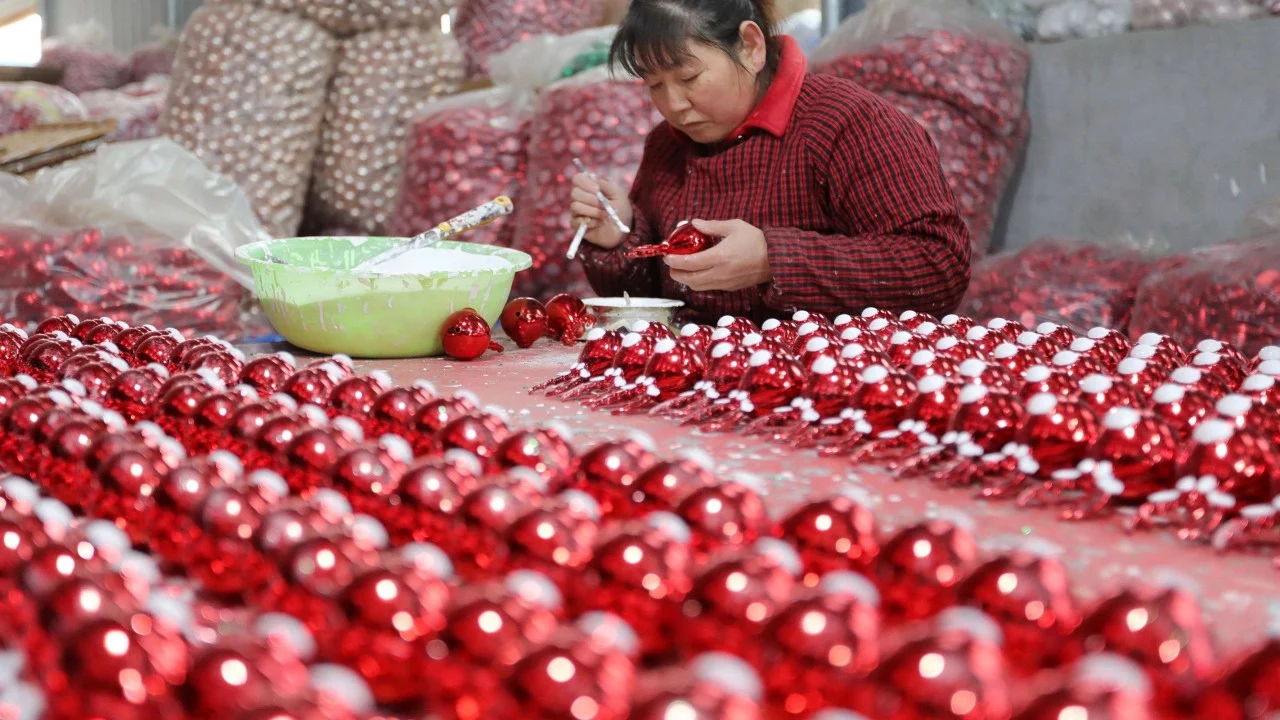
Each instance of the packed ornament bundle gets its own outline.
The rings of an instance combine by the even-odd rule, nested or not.
[[[171,81],[167,75],[153,75],[144,81],[127,85],[117,90],[105,90],[86,93],[81,96],[91,118],[114,118],[117,122],[117,128],[107,136],[107,141],[132,141],[152,138],[158,135],[159,119],[165,108]]]
[[[82,100],[66,89],[35,82],[0,83],[0,136],[27,129],[43,124],[84,120],[89,116],[89,111]]]
[[[970,0],[973,4],[1008,26],[1026,40],[1059,41],[1074,38],[1095,38],[1125,33],[1134,30],[1166,29],[1196,24],[1208,24],[1263,17],[1269,14],[1280,14],[1280,4],[1270,0]]]
[[[1043,238],[1024,248],[983,258],[974,264],[969,289],[959,311],[971,317],[1003,317],[1030,326],[1040,320],[1065,325],[1079,333],[1100,325],[1126,332],[1138,287],[1153,266],[1146,252],[1131,244],[1115,243],[1101,244],[1066,238]],[[1212,332],[1211,328],[1204,329],[1197,339]]]
[[[200,8],[187,23],[173,74],[168,105],[160,120],[160,131],[198,155],[212,169],[236,181],[249,196],[261,223],[275,236],[294,236],[300,224],[325,109],[326,93],[337,55],[338,42],[311,21],[246,5],[218,4]]]
[[[55,315],[27,333],[0,325],[0,471],[0,519],[5,537],[0,568],[8,583],[4,637],[13,661],[0,689],[0,702],[26,717],[283,718],[614,718],[971,718],[1049,720],[1075,710],[1127,718],[1234,717],[1280,709],[1270,684],[1280,645],[1265,641],[1237,662],[1221,662],[1193,595],[1173,585],[1137,585],[1084,608],[1074,598],[1058,551],[1038,544],[984,557],[967,519],[941,516],[883,534],[867,500],[854,491],[813,500],[770,520],[752,477],[718,478],[696,454],[660,460],[639,435],[578,450],[560,426],[518,428],[466,392],[446,397],[425,383],[396,388],[384,374],[358,375],[341,355],[302,365],[286,354],[245,357],[215,337],[182,340],[180,332]]]
[[[562,36],[598,26],[605,20],[606,9],[604,0],[464,0],[458,11],[454,31],[466,56],[468,77],[487,76],[490,71],[490,59],[518,42],[542,35]]]
[[[411,28],[365,32],[341,43],[336,70],[329,87],[327,106],[310,192],[309,215],[318,225],[348,228],[360,235],[386,231],[401,184],[401,162],[410,120],[419,113],[424,102],[456,92],[463,78],[463,60],[456,40],[438,31]],[[415,235],[451,216],[441,216],[409,234]]]
[[[577,157],[592,174],[629,189],[640,166],[646,136],[661,120],[642,82],[613,76],[607,68],[597,68],[547,87],[539,96],[529,133],[527,178],[523,189],[517,199],[512,246],[533,256],[533,270],[517,275],[515,292],[522,295],[545,296],[553,289],[580,294],[589,289],[580,264],[566,259],[564,249],[574,227],[565,201],[572,177],[578,173],[573,161]]]
[[[955,315],[938,320],[910,311],[899,316],[869,308],[857,317],[843,315],[833,321],[808,312],[757,327],[743,318],[724,317],[716,328],[689,324],[677,336],[665,326],[641,322],[629,332],[593,330],[576,365],[535,389],[621,414],[650,413],[710,431],[739,431],[858,462],[884,466],[901,478],[927,478],[943,487],[972,488],[980,498],[1015,500],[1021,506],[1054,506],[1066,520],[1119,516],[1129,529],[1168,528],[1189,541],[1216,543],[1222,549],[1275,547],[1280,491],[1280,418],[1276,412],[1280,349],[1269,345],[1250,358],[1231,344],[1208,339],[1186,349],[1168,336],[1144,333],[1135,344],[1117,330],[1097,327],[1080,336],[1065,326],[1046,322],[1029,331],[1018,321],[997,318],[984,326]]]
[[[525,180],[527,163],[526,148],[532,112],[531,102],[524,100],[520,92],[500,87],[461,94],[432,102],[408,125],[400,188],[391,217],[389,231],[396,236],[412,237],[446,218],[452,218],[497,196],[516,197]],[[466,240],[470,242],[511,247],[515,228],[512,222],[502,220],[468,232]]]
[[[985,254],[1001,199],[1028,136],[1030,122],[1024,95],[1030,64],[1029,48],[1005,27],[974,8],[944,0],[871,0],[864,11],[852,16],[823,41],[812,57],[815,71],[848,78],[889,101],[928,130],[941,156],[942,169],[972,236],[975,254]]]

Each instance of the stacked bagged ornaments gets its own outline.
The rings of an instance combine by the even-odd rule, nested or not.
[[[384,232],[390,223],[401,184],[401,161],[411,119],[421,113],[424,102],[456,92],[463,78],[462,58],[457,42],[438,28],[408,28],[368,31],[343,40],[329,94],[308,205],[309,220],[323,227],[343,227],[362,233]],[[415,235],[448,218],[441,217],[411,233]]]
[[[1138,286],[1153,266],[1149,257],[1151,248],[1132,243],[1113,242],[1102,244],[1073,239],[1047,237],[1019,250],[1004,252],[984,258],[974,264],[970,286],[959,311],[972,317],[1004,317],[1030,326],[1040,321],[1055,322],[1081,333],[1099,325],[1127,332]]]
[[[567,35],[600,25],[606,18],[606,3],[601,0],[473,0],[464,0],[458,12],[455,31],[466,58],[466,70],[468,77],[487,76],[490,72],[490,58],[518,43],[540,35]]]
[[[0,472],[0,523],[7,623],[0,624],[8,671],[0,679],[0,703],[32,718],[75,720],[111,712],[111,717],[339,720],[405,719],[608,718],[615,720],[810,718],[817,720],[940,718],[1059,720],[1068,717],[1261,717],[1280,708],[1272,686],[1280,644],[1266,638],[1224,663],[1193,592],[1173,582],[1136,584],[1083,604],[1067,571],[1068,551],[1034,542],[982,547],[970,519],[945,511],[885,533],[873,499],[854,490],[810,499],[771,518],[755,477],[717,477],[709,458],[693,453],[663,458],[639,435],[577,448],[562,426],[519,427],[466,392],[445,396],[426,383],[397,388],[385,374],[358,375],[346,357],[321,358],[304,366],[284,353],[246,358],[214,337],[181,341],[179,332],[58,316],[45,319],[31,336],[0,325]]]
[[[516,201],[514,248],[532,255],[535,270],[517,276],[515,294],[538,297],[561,291],[584,295],[588,287],[580,264],[566,259],[564,251],[574,229],[564,198],[577,171],[573,160],[578,157],[589,171],[626,189],[632,185],[643,155],[646,136],[661,120],[641,81],[616,76],[606,67],[590,70],[554,84],[540,94],[529,133],[527,181]]]
[[[1012,31],[972,6],[940,0],[871,0],[865,10],[849,18],[814,51],[812,61],[816,71],[846,77],[881,96],[912,117],[928,130],[939,150],[943,170],[971,234],[975,255],[986,252],[998,208],[1029,131],[1029,118],[1024,101],[1030,62],[1029,49]]]
[[[276,236],[295,235],[302,224],[305,204],[310,201],[317,223],[370,232],[385,228],[398,185],[399,152],[404,140],[406,119],[427,99],[455,91],[461,76],[461,57],[455,42],[441,29],[448,3],[401,0],[216,0],[197,12],[186,28],[175,69],[171,101],[160,128],[246,188],[263,223]]]
[[[81,99],[87,107],[91,118],[114,118],[118,126],[107,137],[107,141],[131,141],[151,138],[158,135],[160,117],[166,105],[170,84],[168,75],[154,74],[140,82],[132,83],[117,90],[101,90],[82,94]]]
[[[83,101],[73,93],[63,88],[32,82],[11,83],[4,82],[0,84],[0,136],[30,128],[40,124],[77,121],[86,119],[90,114]]]

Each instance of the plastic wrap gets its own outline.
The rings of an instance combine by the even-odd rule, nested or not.
[[[849,79],[887,98],[926,127],[944,158],[942,168],[972,235],[974,254],[984,254],[1001,199],[1027,137],[1030,123],[1025,104],[1025,87],[1031,59],[1026,45],[1013,32],[978,9],[957,0],[869,0],[866,10],[849,18],[813,52],[814,69]]]
[[[1098,325],[1124,331],[1128,326],[1138,285],[1152,266],[1157,250],[1153,242],[1140,243],[1131,238],[1107,243],[1102,245],[1076,239],[1050,237],[1041,239],[1022,249],[990,256],[974,264],[969,290],[958,312],[982,320],[998,317],[1017,321],[1029,328],[1046,321],[1065,325],[1080,333]]]
[[[450,13],[454,3],[450,0],[296,0],[304,16],[319,22],[327,31],[343,36],[376,30],[414,27],[427,29],[442,28],[441,17]]]
[[[806,55],[811,54],[821,42],[822,30],[822,14],[820,10],[809,9],[795,13],[782,20],[778,25],[778,32],[793,37]]]
[[[454,31],[466,57],[466,69],[468,77],[489,75],[490,57],[519,42],[540,35],[567,35],[602,24],[605,14],[605,0],[464,0],[458,12]]]
[[[1228,342],[1249,355],[1280,338],[1280,232],[1200,249],[1185,257],[1182,262],[1151,270],[1138,288],[1129,335],[1136,337],[1145,332],[1157,332],[1169,335],[1189,348],[1206,337]]]
[[[1129,0],[1064,0],[1045,6],[1040,13],[1036,25],[1036,37],[1045,41],[1055,41],[1073,38],[1093,38],[1125,33],[1129,29],[1133,12],[1133,3]]]
[[[298,232],[324,113],[326,92],[336,58],[337,42],[311,21],[248,6],[221,5],[200,8],[186,26],[174,71],[168,105],[161,118],[160,131],[195,152],[213,168],[243,185],[265,227],[275,236],[289,236]]]
[[[1280,232],[1280,195],[1275,198],[1262,202],[1256,207],[1246,221],[1248,228],[1252,231],[1260,233]]]
[[[152,75],[148,80],[126,86],[118,90],[105,90],[86,93],[81,96],[92,118],[116,118],[118,126],[107,138],[111,142],[148,139],[158,135],[159,119],[165,107],[170,85],[168,75]]]
[[[166,138],[105,146],[89,157],[42,170],[31,181],[0,174],[0,306],[0,318],[25,323],[68,312],[85,317],[108,316],[134,324],[172,325],[194,333],[218,333],[235,340],[250,275],[233,258],[236,247],[267,238],[244,193],[231,179],[208,170],[199,158]]]
[[[514,248],[530,254],[534,260],[534,270],[516,276],[517,293],[539,297],[563,291],[589,293],[581,265],[564,257],[573,233],[568,201],[572,177],[577,171],[572,162],[578,156],[590,171],[625,188],[630,187],[638,170],[648,132],[662,120],[641,82],[614,78],[606,68],[598,68],[548,87],[539,97],[530,132],[527,181],[516,202]]]
[[[618,29],[615,25],[582,30],[565,36],[545,34],[535,35],[514,44],[490,58],[490,73],[494,84],[527,91],[540,90],[556,82],[600,66],[607,60],[607,52]]]
[[[35,82],[0,83],[0,136],[27,129],[39,124],[81,120],[89,116],[88,109],[81,99],[66,89]]]
[[[369,32],[342,42],[338,66],[331,86],[308,206],[309,223],[350,227],[366,233],[383,232],[388,226],[401,183],[401,161],[410,122],[431,99],[455,93],[462,80],[462,55],[454,39],[438,30],[404,29]]]
[[[47,39],[44,44],[38,67],[63,70],[64,75],[59,85],[77,94],[96,90],[120,88],[131,80],[129,60],[117,54],[110,47],[106,29],[97,23],[91,22],[70,27],[64,35]]]
[[[152,29],[152,40],[136,47],[130,55],[129,60],[131,82],[136,83],[143,82],[156,75],[170,75],[176,56],[179,42],[177,34],[167,27],[161,26]]]
[[[526,147],[532,114],[532,99],[528,94],[507,88],[493,88],[441,99],[430,103],[409,126],[401,188],[395,204],[389,231],[396,236],[413,236],[499,195],[516,196],[525,179],[527,162]],[[509,246],[515,230],[510,218],[503,219],[467,233],[466,241]]]
[[[1265,8],[1256,0],[1133,0],[1132,27],[1137,30],[1173,28],[1193,24],[1208,24],[1256,17],[1265,13]]]

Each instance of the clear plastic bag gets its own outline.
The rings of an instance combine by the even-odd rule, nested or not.
[[[454,31],[466,57],[468,77],[487,76],[490,71],[490,58],[517,43],[539,35],[563,36],[601,25],[605,12],[604,0],[465,0],[459,9]]]
[[[1133,0],[1132,27],[1138,30],[1171,28],[1194,24],[1207,24],[1253,18],[1265,14],[1266,8],[1257,0]]]
[[[106,138],[112,142],[149,139],[158,136],[159,120],[165,106],[170,86],[170,79],[164,75],[153,75],[145,81],[128,85],[118,90],[105,90],[86,93],[81,96],[92,118],[113,118],[117,120],[117,128]]]
[[[450,13],[453,3],[446,0],[296,0],[303,15],[319,23],[328,31],[343,37],[375,30],[402,28],[442,28],[441,17]]]
[[[176,58],[179,43],[177,34],[166,26],[157,26],[151,30],[152,40],[135,48],[129,56],[131,83],[141,83],[156,75],[169,75]]]
[[[401,164],[410,122],[430,100],[455,93],[462,81],[463,58],[456,42],[440,30],[407,29],[367,32],[342,42],[336,73],[331,85],[308,204],[308,224],[348,227],[367,233],[381,233],[387,229],[401,184]]]
[[[89,116],[88,109],[81,99],[66,89],[35,82],[0,83],[0,136],[19,131],[41,124],[83,120]]]
[[[1275,198],[1261,203],[1254,209],[1246,222],[1248,228],[1254,232],[1263,233],[1280,232],[1280,195]]]
[[[111,50],[106,29],[95,21],[71,27],[63,36],[45,40],[39,67],[61,69],[64,74],[59,85],[77,94],[96,90],[120,88],[131,80],[129,61]]]
[[[1080,333],[1097,326],[1126,331],[1138,285],[1151,268],[1163,245],[1149,239],[1143,241],[1130,237],[1099,243],[1070,238],[1047,237],[1019,250],[988,256],[974,265],[969,289],[958,312],[982,320],[998,317],[1017,321],[1028,327],[1047,321],[1065,325]]]
[[[942,152],[950,158],[942,169],[957,197],[972,236],[974,252],[979,255],[986,251],[998,207],[1029,131],[1030,122],[1025,103],[1025,89],[1031,59],[1026,44],[1008,28],[962,0],[869,0],[865,10],[849,18],[814,51],[813,62],[816,71],[845,77],[889,99],[918,120],[927,116],[938,120],[923,123]],[[968,122],[953,121],[962,114]]]
[[[46,316],[70,312],[85,317],[108,316],[134,324],[170,325],[194,333],[216,333],[235,340],[252,278],[233,256],[237,246],[267,238],[245,195],[231,179],[208,170],[199,158],[166,138],[141,142],[106,145],[89,157],[42,170],[31,181],[0,174],[0,308],[0,318],[26,324]]]
[[[563,36],[547,34],[536,35],[515,43],[490,58],[490,75],[495,84],[529,91],[542,89],[556,82],[593,68],[583,63],[584,56],[598,55],[602,47],[607,60],[608,48],[617,32],[615,25],[584,30]],[[604,62],[595,62],[595,68]]]
[[[1061,0],[1043,8],[1038,17],[1035,28],[1037,38],[1046,41],[1057,41],[1072,38],[1093,38],[1125,33],[1129,29],[1133,12],[1132,0]]]
[[[581,265],[564,257],[573,233],[568,201],[572,176],[577,173],[572,158],[580,158],[588,170],[625,188],[630,188],[639,167],[648,133],[661,121],[642,82],[613,77],[607,68],[598,68],[550,86],[540,94],[530,131],[527,180],[516,202],[514,248],[530,254],[534,259],[534,270],[517,275],[517,293],[536,297],[563,291],[589,292]]]
[[[525,179],[527,163],[526,148],[530,123],[533,117],[532,99],[528,94],[505,87],[500,87],[461,94],[432,102],[410,123],[404,157],[402,182],[389,229],[393,235],[411,237],[499,195],[516,196]],[[510,247],[514,230],[510,217],[468,232],[466,241]]]
[[[326,94],[336,58],[336,40],[310,21],[245,5],[216,5],[199,9],[185,27],[166,108],[160,120],[160,131],[196,153],[215,170],[241,183],[268,231],[279,237],[295,235],[300,223],[324,113]]]
[[[1136,337],[1148,331],[1166,334],[1188,347],[1207,337],[1229,343],[1251,355],[1280,337],[1280,234],[1272,234],[1202,248],[1184,257],[1181,262],[1153,270],[1139,285],[1129,335]]]

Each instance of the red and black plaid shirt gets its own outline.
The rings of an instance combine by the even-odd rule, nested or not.
[[[764,98],[730,142],[714,147],[699,145],[663,122],[647,138],[643,159],[630,195],[635,211],[632,234],[619,247],[609,251],[585,243],[580,254],[589,283],[603,296],[664,297],[685,301],[689,320],[710,322],[727,313],[759,320],[800,309],[836,314],[871,306],[896,311],[911,309],[941,315],[955,310],[966,290],[970,279],[970,238],[942,173],[938,153],[925,130],[886,101],[845,79],[806,73],[805,57],[792,39],[786,37],[780,67]],[[696,292],[673,281],[662,259],[631,261],[624,254],[636,246],[659,243],[681,220],[742,220],[764,231],[773,280],[763,285],[734,292]]]

